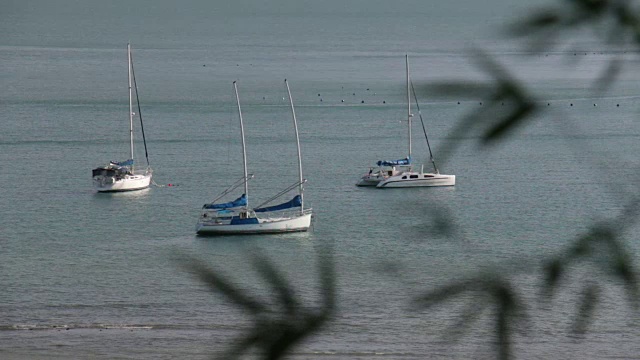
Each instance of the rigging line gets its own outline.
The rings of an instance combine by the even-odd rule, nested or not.
[[[427,134],[422,115],[420,109],[416,93],[415,92],[414,86],[412,81],[410,81],[411,89],[413,93],[416,105],[421,122],[422,128],[424,133],[428,148],[430,156],[430,159],[433,165],[436,174],[440,172],[437,168],[433,155],[428,138]]]
[[[298,181],[267,200],[262,203],[255,208],[259,208],[280,197],[287,193],[296,187],[300,185],[305,183],[307,181],[305,178],[302,182]]]
[[[212,201],[210,203],[214,203],[218,200],[224,196],[237,188],[242,185],[243,185],[254,177],[254,175],[252,174],[247,174],[249,175],[245,178],[243,175],[240,179],[237,180],[233,183],[216,198]]]
[[[129,55],[131,56],[131,69],[134,85],[136,97],[139,119],[140,119],[141,129],[145,151],[145,155],[147,163],[147,166],[150,167],[148,154],[145,134],[144,129],[142,116],[140,104],[139,100],[138,89],[135,74],[133,60],[133,56]]]

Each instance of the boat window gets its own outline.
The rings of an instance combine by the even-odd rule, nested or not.
[[[403,176],[402,179],[407,179],[407,177],[405,176]]]
[[[412,178],[417,178],[420,176],[416,175],[410,175],[410,178],[414,179]]]
[[[429,178],[434,176],[433,175],[424,175],[425,178]]]

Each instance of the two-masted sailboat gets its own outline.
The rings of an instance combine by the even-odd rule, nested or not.
[[[300,144],[296,115],[288,83],[285,79],[293,120],[297,148],[299,177],[298,181],[255,208],[250,207],[249,200],[249,190],[248,181],[254,176],[248,173],[247,164],[244,125],[238,92],[237,83],[233,82],[239,117],[242,149],[243,177],[224,191],[212,202],[204,205],[196,226],[196,232],[200,235],[281,233],[288,232],[307,231],[310,227],[312,215],[312,209],[304,207],[304,184],[307,180],[303,178]],[[298,187],[298,193],[289,201],[276,205],[264,207],[263,206]],[[224,196],[230,193],[240,186],[244,188],[244,193],[233,201],[221,203],[217,202]]]

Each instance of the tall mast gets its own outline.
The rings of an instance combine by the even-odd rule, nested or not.
[[[303,184],[303,178],[301,158],[301,151],[299,139],[299,135],[297,123],[294,106],[293,107],[293,102],[290,90],[287,80],[285,79],[285,83],[287,90],[290,103],[293,120],[296,138],[297,150],[298,159],[299,179],[299,194],[301,198],[301,214],[304,210]]]
[[[411,120],[412,120],[410,96],[410,83],[409,72],[408,53],[406,56],[406,77],[407,95],[408,117],[408,154],[410,160],[412,151],[412,124]]]
[[[241,109],[236,81],[233,82],[237,103],[238,111],[239,115],[242,145],[243,159],[244,183],[244,193],[247,200],[247,204],[245,205],[245,209],[248,209],[249,206],[248,201],[248,177],[246,155],[245,138],[244,131],[242,114]]]
[[[128,78],[129,100],[129,107],[130,129],[129,128],[130,136],[130,159],[133,159],[134,154],[133,131],[133,110],[132,87],[132,75],[131,52],[131,48],[130,43],[127,44],[128,66]],[[134,166],[132,163],[131,167],[132,171]]]

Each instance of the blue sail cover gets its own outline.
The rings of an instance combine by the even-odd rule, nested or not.
[[[296,195],[293,199],[287,202],[281,204],[268,207],[258,208],[254,209],[255,213],[262,212],[267,212],[274,211],[283,210],[296,207],[300,207],[302,204],[302,200],[300,195]]]
[[[132,159],[127,159],[129,160],[121,161],[122,162],[114,161],[110,161],[111,164],[121,166],[131,166],[134,164],[134,160]]]
[[[238,207],[247,205],[247,201],[246,196],[245,194],[241,194],[243,195],[233,201],[225,203],[211,204],[205,204],[202,209],[222,209]]]
[[[406,165],[410,165],[411,161],[411,157],[406,157],[408,158],[403,159],[387,161],[378,161],[377,164],[379,166],[391,166]]]

